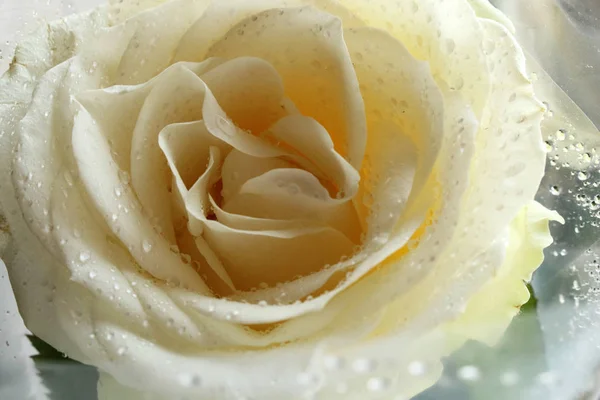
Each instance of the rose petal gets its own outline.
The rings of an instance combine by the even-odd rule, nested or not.
[[[484,342],[491,346],[495,345],[518,312],[520,306],[526,303],[530,296],[529,291],[523,283],[531,280],[533,270],[541,264],[544,258],[543,249],[552,243],[552,237],[549,232],[548,225],[549,220],[565,222],[556,212],[551,212],[535,201],[524,207],[510,224],[509,243],[505,260],[498,268],[495,276],[479,289],[477,293],[471,297],[464,313],[456,320],[447,325],[447,329],[453,334],[462,337],[466,337]]]
[[[432,172],[441,144],[444,112],[443,99],[427,63],[417,60],[410,54],[402,43],[382,30],[371,28],[345,30],[345,38],[361,87],[361,92],[364,99],[369,132],[364,165],[361,170],[362,182],[357,209],[365,222],[369,215],[391,216],[387,227],[380,225],[382,216],[377,230],[379,234],[389,235],[403,209],[419,202],[421,207],[428,208],[431,204],[432,196],[421,192]],[[396,187],[386,185],[392,180],[403,180],[411,179]],[[382,204],[389,199],[398,199],[399,203]],[[375,205],[378,210],[370,210]]]
[[[213,1],[204,14],[203,14],[186,33],[179,44],[173,61],[200,61],[206,58],[211,46],[225,35],[230,27],[251,16],[269,9],[284,7],[295,7],[313,5],[324,11],[342,18],[345,28],[358,27],[364,25],[360,19],[350,12],[341,4],[336,1],[308,0],[255,0],[251,1],[241,0],[229,0],[225,2]]]
[[[238,195],[225,204],[224,210],[229,212],[258,218],[281,219],[287,220],[304,219],[322,221],[343,233],[351,240],[358,243],[361,232],[360,227],[352,201],[332,199],[329,193],[313,175],[303,170],[297,169],[285,169],[281,168],[269,171],[249,180],[243,184]]]
[[[168,124],[202,120],[202,106],[205,95],[205,85],[193,72],[180,65],[169,68],[150,90],[141,109],[132,135],[131,156],[131,184],[145,212],[152,220],[156,228],[173,242],[174,235],[171,223],[169,184],[170,184],[169,169],[159,145],[158,137],[161,130]]]
[[[231,147],[213,136],[206,128],[202,121],[196,121],[192,122],[171,124],[163,128],[158,137],[158,143],[166,158],[172,173],[176,180],[178,185],[181,184],[185,192],[197,181],[207,168],[209,160],[211,147],[219,148],[219,152],[223,157],[230,151]]]
[[[110,147],[92,118],[86,111],[82,110],[75,119],[73,131],[73,151],[82,182],[91,200],[115,235],[129,248],[131,254],[143,268],[158,278],[173,282],[185,282],[202,293],[207,293],[207,288],[195,271],[185,264],[169,249],[170,243],[154,229],[142,209],[135,196],[128,187],[124,187],[119,172],[110,154]],[[170,208],[167,198],[166,207]],[[102,175],[97,173],[103,171]]]
[[[225,211],[210,197],[209,199],[218,221],[230,228],[241,230],[290,230],[314,227],[322,228],[327,226],[326,223],[322,222],[307,220],[284,220],[276,219],[256,218],[243,215],[229,213]]]
[[[357,191],[360,177],[356,170],[342,157],[334,149],[334,144],[325,128],[312,118],[299,115],[291,115],[280,119],[266,132],[265,136],[284,143],[308,160],[319,170],[320,176],[324,176],[334,183],[340,197],[351,198]]]
[[[235,197],[239,194],[240,189],[247,181],[274,169],[281,168],[293,168],[292,164],[280,158],[259,158],[248,155],[237,150],[233,150],[225,159],[222,170],[222,178],[223,188],[222,193],[223,197],[223,201],[222,205],[225,207]]]
[[[183,36],[196,20],[202,16],[210,2],[203,0],[179,0],[166,2],[156,7],[152,7],[148,4],[140,5],[140,7],[149,9],[137,14],[126,22],[127,28],[133,30],[127,41],[120,37],[118,42],[127,43],[127,47],[123,53],[115,77],[115,84],[124,84],[129,85],[142,83],[147,81],[169,66],[172,52]],[[116,11],[125,8],[125,12],[129,14],[132,10],[126,10],[127,5],[112,10],[114,15]]]
[[[202,75],[202,80],[208,85],[219,105],[227,115],[238,127],[256,134],[260,133],[287,113],[282,109],[283,95],[283,84],[277,71],[267,61],[251,57],[237,57]]]
[[[262,12],[241,21],[212,46],[207,55],[231,58],[245,55],[261,58],[271,63],[280,74],[284,84],[286,94],[304,115],[309,115],[321,123],[331,135],[337,151],[348,159],[354,167],[358,167],[362,161],[366,137],[366,126],[363,104],[355,74],[344,42],[341,21],[337,18],[312,8],[291,8],[280,11],[276,9]]]

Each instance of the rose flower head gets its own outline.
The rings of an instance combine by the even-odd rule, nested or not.
[[[485,0],[171,0],[113,1],[94,10],[49,23],[18,45],[12,65],[0,82],[0,209],[11,237],[0,253],[7,265],[23,318],[31,331],[72,358],[100,368],[99,396],[104,399],[374,399],[409,398],[433,384],[442,370],[440,359],[471,338],[493,345],[530,295],[524,283],[543,259],[542,249],[551,243],[547,220],[561,218],[532,200],[544,172],[545,154],[540,128],[545,108],[535,97],[522,50],[513,37],[511,23]]]

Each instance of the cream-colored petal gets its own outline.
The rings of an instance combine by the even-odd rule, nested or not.
[[[261,59],[252,57],[237,57],[202,75],[201,79],[206,83],[215,97],[219,105],[236,126],[256,134],[261,132],[271,125],[286,113],[282,107],[283,97],[283,84],[277,71],[267,62]]]
[[[197,19],[201,17],[211,2],[207,0],[177,0],[166,2],[158,6],[137,14],[126,22],[129,29],[133,29],[133,34],[128,38],[127,47],[122,56],[115,77],[115,84],[125,84],[130,85],[145,82],[158,74],[171,64],[170,60],[174,49],[185,33]],[[118,42],[126,42],[121,38]]]
[[[193,269],[186,265],[174,254],[170,251],[170,243],[156,231],[145,214],[133,191],[123,185],[119,170],[111,156],[109,145],[90,115],[83,108],[76,117],[73,132],[73,151],[81,180],[91,201],[112,231],[127,247],[134,258],[142,268],[158,278],[167,281],[185,283],[202,293],[206,293],[208,289]],[[170,207],[167,199],[166,207]]]
[[[334,149],[334,144],[325,128],[312,118],[299,115],[292,115],[279,119],[264,135],[290,147],[295,152],[307,159],[317,168],[320,174],[334,183],[339,197],[351,198],[357,192],[360,177],[357,171],[342,157]]]
[[[483,31],[479,21],[469,3],[465,0],[435,1],[403,1],[398,4],[392,0],[374,0],[368,3],[361,0],[345,0],[344,5],[353,13],[360,16],[367,26],[385,31],[400,41],[416,59],[428,62],[436,81],[459,92],[471,106],[476,118],[480,118],[486,104],[490,81],[487,64],[482,45]]]
[[[326,188],[320,183],[318,179],[308,172],[300,169],[274,169],[249,180],[241,186],[239,194],[224,205],[224,210],[229,212],[258,218],[281,219],[305,219],[323,221],[346,235],[353,242],[358,243],[362,231],[352,202],[348,200],[339,200],[331,198]]]
[[[213,136],[206,128],[203,121],[196,121],[185,123],[177,123],[166,126],[160,133],[158,139],[159,146],[167,159],[172,173],[179,183],[183,183],[183,188],[187,189],[191,188],[204,172],[209,161],[211,147],[217,147],[221,155],[225,156],[230,149],[228,145]]]
[[[206,221],[207,228],[203,234],[207,242],[223,261],[237,289],[246,290],[258,287],[263,283],[272,285],[290,280],[299,275],[305,275],[316,271],[326,265],[335,263],[344,255],[351,253],[353,249],[353,243],[337,230],[330,228],[313,228],[282,231],[240,231],[229,228],[215,221]]]
[[[247,181],[274,169],[283,168],[293,168],[292,164],[280,158],[260,158],[249,155],[238,150],[233,150],[225,159],[222,169],[222,181],[223,187],[222,191],[223,201],[222,205],[225,207],[233,198],[239,194],[241,188]]]
[[[475,163],[471,166],[470,187],[469,195],[460,212],[463,217],[458,229],[471,232],[462,236],[456,244],[457,252],[476,253],[476,249],[484,248],[506,224],[506,220],[512,220],[523,206],[527,204],[535,196],[545,168],[546,155],[540,128],[545,108],[534,96],[533,88],[526,74],[524,55],[515,40],[505,28],[497,22],[481,19],[481,25],[484,29],[484,41],[494,43],[494,47],[487,50],[487,55],[492,84],[487,106],[483,115],[477,145]]]
[[[205,86],[206,92],[202,110],[203,120],[209,132],[226,143],[239,150],[247,154],[258,157],[276,157],[282,155],[283,152],[265,141],[238,127],[219,105],[216,99],[206,84]]]
[[[348,10],[340,3],[336,1],[308,0],[256,0],[252,1],[240,0],[229,0],[225,2],[214,1],[205,12],[186,33],[179,44],[173,61],[199,61],[205,59],[211,46],[225,35],[230,28],[245,19],[253,15],[270,9],[296,7],[311,5],[342,19],[345,27],[358,27],[363,25],[362,21]]]
[[[213,210],[218,221],[230,228],[238,230],[290,230],[306,228],[322,228],[327,226],[326,222],[322,222],[313,220],[307,220],[297,219],[291,220],[275,219],[259,218],[243,215],[230,213],[222,209],[211,196],[209,199]]]
[[[189,221],[187,227],[190,233],[195,236],[200,236],[203,232],[205,226],[204,222],[210,213],[209,193],[213,185],[218,181],[222,160],[221,153],[217,147],[210,147],[210,153],[209,160],[205,171],[187,192],[184,187],[178,187],[181,193],[185,208],[188,213],[188,217]]]
[[[140,85],[129,86],[115,85],[104,89],[85,91],[77,94],[77,99],[94,118],[111,145],[111,152],[120,169],[130,172],[132,136],[141,109],[148,94],[155,86],[159,82],[172,72],[168,69],[160,75]],[[222,60],[212,58],[199,63],[185,63],[179,64],[199,75],[205,73],[221,64]],[[106,41],[102,41],[97,45],[107,47],[109,42],[117,39],[122,32],[118,27],[111,30]]]
[[[416,175],[419,167],[423,168],[418,161],[420,156],[427,156],[418,152],[417,148],[413,142],[404,134],[402,129],[390,122],[383,122],[375,126],[369,138],[366,151],[367,161],[364,168],[369,170],[363,172],[364,176],[358,196],[367,212],[365,217],[366,227],[366,244],[372,241],[379,242],[385,241],[394,234],[398,223],[404,211],[418,201],[422,203],[418,206],[422,211],[433,204],[432,199],[425,199],[415,186]]]
[[[205,94],[205,85],[193,72],[181,65],[177,65],[170,68],[153,87],[148,94],[141,109],[133,132],[131,150],[131,184],[146,214],[151,218],[156,229],[172,241],[174,235],[171,222],[169,185],[171,181],[169,174],[169,167],[159,146],[158,134],[168,124],[202,120],[202,106]]]
[[[361,92],[365,102],[365,109],[370,134],[368,139],[365,166],[362,172],[363,180],[369,180],[371,175],[384,174],[391,176],[385,169],[384,163],[380,163],[378,151],[380,146],[378,130],[383,128],[389,134],[390,127],[395,125],[396,135],[407,137],[417,148],[419,154],[418,163],[412,195],[416,198],[430,176],[439,151],[444,130],[443,125],[444,109],[442,95],[433,77],[428,63],[415,59],[409,52],[403,43],[383,30],[371,28],[360,28],[345,31],[345,38],[361,87]],[[395,148],[402,152],[402,144],[396,146],[389,142],[390,151]],[[399,137],[399,141],[407,140]]]
[[[208,56],[231,58],[244,55],[258,57],[271,63],[280,74],[284,84],[286,94],[304,115],[310,115],[323,125],[332,137],[336,150],[350,162],[354,167],[358,167],[362,161],[366,139],[366,123],[364,113],[364,107],[353,67],[344,42],[341,20],[331,15],[310,7],[282,9],[275,9],[262,12],[242,20],[211,47]]]

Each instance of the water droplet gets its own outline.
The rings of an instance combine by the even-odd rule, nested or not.
[[[149,253],[152,249],[152,244],[148,239],[144,239],[142,242],[142,248],[145,253]]]
[[[376,362],[370,359],[366,358],[358,358],[352,362],[352,369],[356,372],[362,374],[372,372],[376,367]]]
[[[517,372],[513,371],[505,371],[500,377],[500,382],[505,386],[512,386],[518,383],[518,382],[520,378]]]
[[[114,192],[117,197],[121,197],[121,196],[123,192],[122,193],[122,188],[118,186],[116,188],[115,186]]]
[[[94,279],[97,275],[98,274],[94,271],[90,271],[88,274],[88,275],[90,279]]]
[[[561,249],[559,253],[562,256],[566,256],[568,252],[566,249]]]
[[[419,376],[423,375],[426,371],[426,364],[420,361],[412,361],[408,366],[408,373],[414,376]]]
[[[182,385],[186,387],[196,387],[200,385],[202,381],[200,376],[194,373],[190,374],[184,374],[180,375],[179,380]]]
[[[114,333],[112,332],[107,332],[105,335],[106,340],[111,341],[114,337]]]
[[[538,378],[539,382],[545,385],[551,385],[555,382],[556,378],[555,374],[553,372],[547,371],[549,372],[544,372],[538,375],[537,380]]]
[[[263,300],[260,300],[258,303],[258,305],[264,307],[268,305],[267,301]]]
[[[120,356],[122,356],[126,354],[127,350],[125,347],[119,347],[117,350],[117,354]]]
[[[588,179],[588,174],[586,172],[582,171],[581,171],[579,172],[578,172],[577,176],[579,180],[584,181]]]
[[[287,186],[287,193],[293,196],[297,195],[300,191],[299,185],[292,183]]]
[[[391,385],[391,383],[389,379],[384,377],[373,377],[367,380],[367,389],[372,392],[381,392],[387,390]]]
[[[299,373],[296,378],[297,382],[301,385],[308,386],[312,386],[316,385],[317,381],[317,377],[315,375],[308,373]]]
[[[222,115],[217,115],[216,118],[216,123],[221,132],[229,136],[231,136],[235,134],[235,127],[231,121],[225,117],[221,116]]]
[[[70,172],[69,171],[65,171],[63,176],[64,176],[65,181],[68,185],[69,187],[73,185],[73,178]]]
[[[75,238],[79,238],[81,237],[81,233],[76,227],[73,231],[73,234]]]
[[[565,302],[565,297],[562,293],[558,295],[558,299],[560,304],[564,304]]]
[[[82,263],[84,263],[90,260],[91,256],[90,252],[85,250],[79,253],[79,261]]]
[[[566,137],[566,132],[564,129],[560,129],[555,132],[555,139],[558,141],[564,141]]]
[[[481,375],[479,368],[475,366],[471,365],[465,365],[458,370],[457,373],[458,378],[465,381],[476,381],[480,379]]]
[[[129,184],[130,180],[130,176],[128,172],[121,170],[119,170],[118,175],[120,182],[125,185]]]
[[[327,355],[323,360],[323,364],[327,369],[332,370],[338,370],[344,367],[344,363],[343,359],[337,356],[331,355]]]
[[[561,191],[559,187],[556,185],[552,185],[549,190],[551,194],[556,196],[559,195],[560,195]]]

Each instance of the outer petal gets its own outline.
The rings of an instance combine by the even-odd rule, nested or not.
[[[449,333],[462,338],[469,338],[481,341],[491,345],[495,344],[519,310],[519,307],[527,302],[529,298],[529,292],[523,283],[530,281],[533,271],[544,261],[543,249],[552,243],[552,237],[549,232],[548,221],[552,220],[565,222],[556,212],[548,210],[535,201],[524,207],[510,224],[509,243],[505,259],[493,278],[489,281],[470,299],[465,311],[460,317],[446,326]]]

